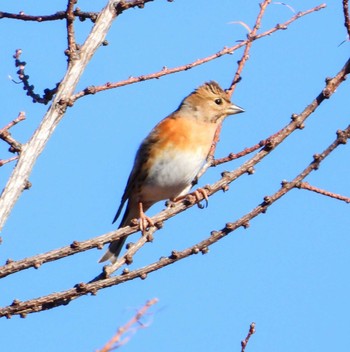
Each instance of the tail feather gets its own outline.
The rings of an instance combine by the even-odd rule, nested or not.
[[[120,239],[112,242],[111,242],[106,252],[101,258],[99,261],[99,263],[109,260],[112,264],[116,262],[121,251],[122,250],[125,243],[127,237],[124,237]],[[133,218],[137,218],[139,216],[138,211],[138,206],[132,205],[134,206],[130,206],[130,202],[128,202],[126,209],[120,224],[118,228],[121,228],[129,224],[129,223]],[[115,218],[114,217],[113,223],[115,222],[117,217],[120,213],[120,209],[119,209]]]
[[[121,251],[122,250],[126,240],[126,237],[123,238],[112,242],[111,242],[106,252],[101,258],[99,261],[99,263],[109,260],[113,264],[116,262]]]

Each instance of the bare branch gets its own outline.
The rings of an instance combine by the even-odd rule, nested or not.
[[[22,61],[20,61],[20,57],[22,53],[22,49],[17,49],[13,57],[15,58],[15,66],[19,68],[18,69],[17,73],[20,80],[23,84],[23,88],[26,92],[27,90],[27,95],[31,97],[33,101],[33,103],[39,103],[44,104],[46,105],[53,97],[53,96],[57,91],[58,83],[55,88],[51,89],[46,89],[45,88],[43,97],[42,97],[38,94],[34,92],[34,85],[30,85],[29,80],[28,82],[29,77],[30,76],[25,74],[25,70],[26,62]]]
[[[13,161],[18,160],[19,156],[17,156],[19,155],[15,156],[5,160],[4,159],[0,159],[0,167],[4,166],[4,165]]]
[[[348,36],[349,39],[350,37],[350,22],[349,13],[348,0],[343,0],[343,6],[344,20],[345,18],[344,24],[346,28]]]
[[[135,334],[140,328],[144,328],[148,327],[148,324],[141,323],[140,319],[146,314],[150,307],[157,303],[159,299],[155,298],[146,302],[144,306],[137,311],[136,315],[123,326],[119,328],[117,332],[110,341],[108,341],[102,349],[96,352],[107,352],[111,351],[120,347],[126,343],[130,340],[130,334]],[[122,340],[122,337],[127,334],[129,335]]]
[[[20,152],[22,147],[21,143],[17,142],[11,135],[9,131],[9,129],[21,121],[25,120],[25,114],[24,112],[20,112],[16,119],[12,121],[7,125],[1,129],[0,130],[0,139],[1,139],[10,145],[10,152]],[[4,160],[1,166],[6,163],[17,159],[19,157],[15,157],[10,159],[8,159],[5,163]]]
[[[68,0],[67,8],[66,13],[67,38],[68,42],[68,48],[65,52],[68,57],[68,60],[77,59],[80,57],[76,54],[78,49],[76,45],[75,39],[74,24],[75,19],[74,12],[74,5],[76,4],[77,0]]]
[[[230,47],[224,47],[223,49],[216,53],[188,64],[172,68],[163,67],[160,71],[154,73],[143,75],[136,77],[130,77],[125,80],[112,83],[108,82],[102,85],[96,86],[90,86],[72,96],[71,101],[74,102],[85,95],[95,94],[99,92],[124,86],[152,79],[157,79],[163,76],[187,70],[206,63],[228,54],[231,54],[248,43],[248,39]],[[292,23],[301,17],[320,10],[326,7],[325,3],[308,10],[297,14],[282,24],[278,24],[269,30],[249,39],[250,41],[254,41],[270,35],[279,30],[284,30]]]
[[[48,21],[61,20],[66,18],[66,12],[64,11],[59,11],[55,13],[56,14],[39,16],[28,15],[23,12],[21,12],[18,14],[4,12],[0,12],[0,19],[5,19],[3,18],[11,19],[27,21],[41,22]]]
[[[310,184],[306,182],[302,182],[296,186],[297,188],[302,189],[303,189],[318,193],[329,197],[343,201],[347,203],[350,203],[350,197],[342,196],[342,195],[327,191],[310,185]]]
[[[255,332],[255,325],[256,325],[253,321],[250,325],[250,327],[247,335],[245,339],[241,341],[241,348],[242,346],[241,352],[245,352],[246,347],[251,337]]]
[[[260,10],[258,15],[254,26],[252,31],[248,34],[244,52],[241,59],[238,62],[238,67],[233,80],[231,84],[229,89],[227,90],[226,91],[231,98],[237,84],[241,79],[241,73],[244,67],[246,62],[249,58],[249,55],[250,49],[252,45],[253,39],[256,35],[257,31],[260,29],[261,23],[262,18],[265,12],[267,7],[271,2],[271,0],[264,0],[260,5]]]
[[[212,231],[210,236],[202,241],[182,251],[173,251],[169,257],[163,257],[158,261],[139,269],[124,273],[118,276],[88,283],[81,283],[70,289],[65,291],[57,292],[38,298],[22,302],[16,299],[11,305],[0,309],[0,317],[5,317],[9,318],[13,315],[20,315],[24,318],[27,314],[45,310],[64,305],[77,298],[90,293],[94,295],[101,289],[120,284],[138,277],[145,279],[149,273],[153,272],[187,257],[200,252],[204,254],[208,252],[208,247],[219,240],[240,227],[248,228],[249,221],[261,214],[265,213],[270,206],[291,190],[297,187],[299,183],[313,171],[317,170],[321,162],[329,155],[340,145],[344,144],[344,139],[350,138],[350,125],[342,132],[341,136],[338,134],[334,142],[320,154],[298,175],[290,182],[283,181],[280,189],[272,195],[264,197],[264,201],[250,212],[234,222],[228,223],[220,231]]]
[[[249,53],[252,43],[254,37],[257,31],[260,27],[261,21],[267,7],[270,4],[271,0],[264,0],[264,2],[260,4],[260,11],[255,22],[254,28],[249,32],[248,37],[246,41],[245,49],[241,59],[238,62],[238,67],[234,76],[234,78],[230,86],[226,91],[230,97],[231,97],[237,84],[241,79],[241,73],[243,69],[245,64],[249,57]],[[202,176],[211,165],[213,160],[217,144],[218,143],[222,127],[222,124],[220,124],[215,132],[214,139],[212,144],[205,164],[197,175],[197,179]],[[249,27],[244,25],[244,23],[240,22],[243,26],[249,30]]]
[[[231,172],[224,172],[221,179],[211,185],[206,186],[208,197],[219,191],[228,189],[230,183],[246,173],[250,174],[254,172],[254,166],[264,158],[285,139],[293,132],[297,129],[303,128],[303,124],[308,117],[314,112],[324,99],[329,99],[339,86],[344,80],[350,69],[350,60],[348,60],[344,66],[334,78],[327,78],[325,87],[321,92],[304,110],[300,115],[292,114],[292,121],[279,131],[268,138],[264,142],[257,145],[265,145],[260,151],[237,169]],[[93,248],[101,248],[104,244],[131,234],[138,231],[138,226],[127,226],[118,230],[94,238],[89,240],[79,242],[75,241],[70,245],[62,248],[29,258],[23,259],[15,262],[10,259],[6,266],[0,267],[0,278],[31,267],[38,267],[43,263],[55,260],[80,252]],[[152,233],[160,227],[164,221],[187,209],[202,200],[200,197],[193,201],[185,200],[175,204],[152,218],[156,226],[151,227]],[[102,277],[111,272],[109,269],[102,274]]]
[[[75,61],[71,61],[67,70],[66,74],[58,88],[55,98],[39,126],[28,143],[23,148],[17,164],[0,198],[0,230],[2,229],[13,207],[27,183],[28,179],[36,160],[43,150],[55,129],[62,118],[69,104],[69,100],[87,64],[90,60],[103,41],[116,15],[114,6],[119,1],[113,0],[109,0],[106,6],[102,11],[89,35],[81,49],[80,54],[80,59]]]

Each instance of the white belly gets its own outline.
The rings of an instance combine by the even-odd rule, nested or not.
[[[172,152],[168,150],[166,155],[159,157],[156,162],[150,170],[145,182],[141,196],[141,200],[142,198],[156,202],[160,200],[173,198],[179,196],[182,192],[187,193],[191,187],[191,183],[198,173],[204,162],[207,154],[203,154],[203,150],[178,153]]]

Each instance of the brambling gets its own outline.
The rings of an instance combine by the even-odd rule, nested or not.
[[[133,218],[140,218],[140,229],[143,231],[154,222],[144,214],[155,202],[167,199],[174,200],[187,194],[192,186],[192,182],[195,178],[207,159],[214,137],[217,128],[227,116],[243,112],[243,109],[231,103],[228,95],[216,82],[211,81],[202,85],[184,99],[177,110],[158,123],[141,144],[137,152],[132,170],[113,223],[117,220],[126,202],[127,206],[119,227],[127,226]],[[126,237],[110,243],[108,250],[100,260],[100,262],[110,260],[113,264],[116,260],[126,240]]]

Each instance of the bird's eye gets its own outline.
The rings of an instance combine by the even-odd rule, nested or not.
[[[221,105],[223,102],[221,98],[217,98],[219,99],[215,99],[215,103],[218,105]]]

